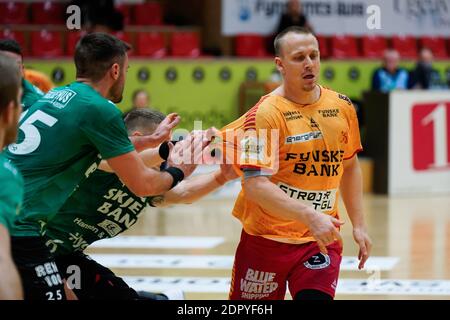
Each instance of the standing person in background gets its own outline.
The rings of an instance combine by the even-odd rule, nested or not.
[[[407,70],[399,67],[399,62],[400,58],[399,54],[396,50],[392,49],[388,49],[384,52],[383,61],[383,66],[375,70],[372,79],[372,90],[386,93],[396,89],[408,89],[409,79],[409,75]]]
[[[14,219],[22,203],[23,191],[23,180],[18,170],[5,158],[3,152],[0,155],[0,300],[11,299],[23,299],[22,285],[11,255],[10,240],[10,233]],[[15,141],[17,136],[17,126],[19,117],[21,113],[20,97],[21,93],[20,85],[21,81],[21,76],[20,71],[13,58],[0,53],[0,149]]]

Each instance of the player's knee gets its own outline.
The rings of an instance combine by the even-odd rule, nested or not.
[[[310,289],[305,289],[307,290],[302,290],[298,292],[295,295],[294,300],[319,300],[324,301],[329,300],[327,301],[333,300],[333,297],[326,293],[318,290]]]

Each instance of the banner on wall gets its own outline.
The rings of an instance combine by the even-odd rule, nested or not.
[[[302,0],[303,11],[308,18],[316,33],[325,35],[344,34],[357,35],[374,34],[390,36],[395,35],[407,35],[420,36],[424,35],[435,36],[439,35],[448,37],[450,33],[450,0],[430,0],[424,1],[412,0]],[[266,35],[276,32],[280,18],[285,9],[288,0],[222,0],[222,34],[229,36],[244,33],[252,33]]]
[[[446,91],[405,91],[390,93],[389,124],[389,160],[388,186],[389,194],[450,192],[450,93]]]

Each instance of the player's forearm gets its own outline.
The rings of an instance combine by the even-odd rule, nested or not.
[[[295,220],[305,224],[309,225],[317,213],[313,209],[313,208],[291,198],[283,191],[273,183],[266,177],[245,178],[243,187],[246,197],[250,200],[260,205],[264,209],[271,212],[276,212],[279,218],[290,220]]]
[[[341,180],[340,187],[340,192],[344,203],[346,208],[347,213],[351,221],[354,228],[365,228],[365,224],[363,212],[362,197],[362,175],[361,170],[357,156],[353,158],[344,162],[344,172]]]
[[[219,170],[214,172],[197,176],[191,177],[181,183],[171,190],[164,194],[164,202],[160,205],[179,204],[189,204],[197,201],[208,194],[214,191],[225,184],[226,180],[221,174],[221,170]]]
[[[20,278],[16,268],[14,264],[10,258],[9,261],[3,261],[3,258],[0,258],[0,268],[1,272],[0,277],[0,300],[23,300],[23,293]]]

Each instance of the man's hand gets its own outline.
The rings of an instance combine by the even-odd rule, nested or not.
[[[356,243],[358,244],[359,248],[358,259],[360,260],[358,268],[360,270],[364,268],[365,263],[367,260],[369,258],[372,246],[372,242],[365,228],[354,228],[353,231],[353,236]]]
[[[310,216],[308,227],[313,236],[316,240],[320,250],[322,253],[327,254],[328,252],[326,246],[330,245],[337,240],[342,248],[342,238],[337,228],[345,223],[331,216],[318,212],[313,212]]]

